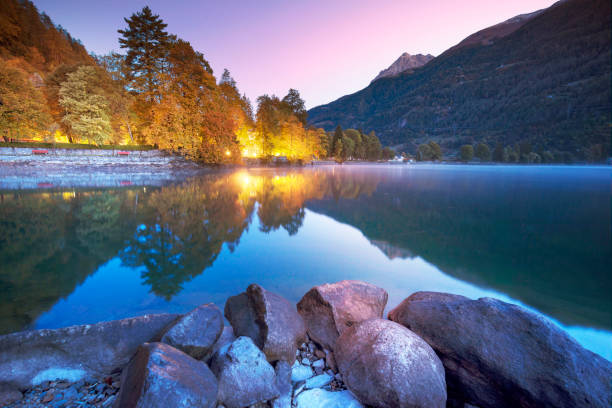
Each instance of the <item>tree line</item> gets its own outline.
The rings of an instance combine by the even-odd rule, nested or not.
[[[243,157],[271,158],[282,156],[293,161],[334,156],[341,162],[350,158],[379,160],[384,152],[376,135],[350,129],[331,136],[322,129],[308,126],[305,104],[297,90],[291,88],[286,96],[264,95],[257,97],[257,110],[240,90],[227,68],[217,82],[209,62],[186,41],[166,31],[167,24],[147,6],[125,19],[125,28],[118,30],[120,47],[125,52],[99,56],[87,54],[81,44],[61,28],[56,26],[29,1],[9,0],[1,6],[0,30],[10,40],[13,35],[24,35],[31,29],[47,40],[43,42],[30,38],[0,44],[0,132],[5,141],[36,138],[50,143],[64,139],[71,143],[152,145],[158,148],[176,152],[194,160],[209,163],[235,163]],[[43,35],[42,27],[54,35]]]
[[[465,144],[461,146],[457,152],[449,152],[445,159],[465,162],[470,162],[476,160],[482,162],[517,163],[572,163],[575,159],[572,155],[566,152],[537,149],[533,149],[532,145],[525,141],[514,145],[505,146],[498,142],[492,150],[487,143],[481,142],[474,144]],[[443,151],[439,144],[433,141],[429,141],[418,146],[415,157],[416,161],[440,161],[444,159]],[[602,154],[596,146],[587,151],[587,160],[593,162],[598,161]]]

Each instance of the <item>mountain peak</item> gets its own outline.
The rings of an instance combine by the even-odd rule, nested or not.
[[[407,70],[417,68],[422,66],[426,64],[435,57],[430,54],[425,55],[421,54],[412,55],[405,51],[397,60],[386,69],[381,71],[374,79],[372,82],[384,77],[391,77],[399,74]]]

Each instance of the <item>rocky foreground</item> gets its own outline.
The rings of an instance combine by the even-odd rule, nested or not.
[[[275,408],[398,407],[611,407],[612,363],[585,349],[548,320],[525,309],[490,298],[472,300],[462,296],[422,291],[410,296],[383,318],[388,296],[383,289],[355,280],[313,287],[296,306],[280,296],[254,284],[226,302],[224,314],[231,326],[225,326],[220,309],[207,303],[184,315],[161,314],[54,330],[29,331],[0,336],[0,406],[53,407],[202,407],[210,408],[269,407]]]

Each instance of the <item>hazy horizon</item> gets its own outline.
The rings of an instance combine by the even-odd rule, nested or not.
[[[471,34],[512,17],[550,6],[554,0],[518,0],[514,2],[471,0],[459,4],[446,0],[434,0],[425,5],[420,2],[392,0],[381,5],[362,0],[342,0],[329,4],[323,0],[315,0],[305,4],[283,3],[271,0],[245,4],[238,1],[201,3],[191,0],[171,4],[160,0],[109,1],[94,3],[71,0],[34,0],[35,5],[76,38],[80,39],[89,52],[103,54],[119,50],[117,30],[126,26],[123,19],[147,5],[168,24],[167,30],[190,42],[211,63],[217,79],[226,67],[238,83],[239,89],[254,102],[257,96],[264,94],[284,95],[290,87],[299,90],[309,109],[363,89],[382,70],[386,68],[404,52],[438,55]]]

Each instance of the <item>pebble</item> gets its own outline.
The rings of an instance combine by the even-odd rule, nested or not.
[[[108,377],[97,379],[91,379],[81,380],[73,383],[61,380],[55,381],[45,381],[39,385],[25,391],[22,399],[6,406],[6,408],[15,408],[19,407],[30,408],[48,407],[52,408],[71,407],[100,408],[108,408],[113,407],[120,384],[119,380],[121,372],[119,371]]]
[[[305,389],[321,388],[331,383],[331,382],[334,378],[334,377],[327,374],[321,374],[306,380],[305,385]]]

